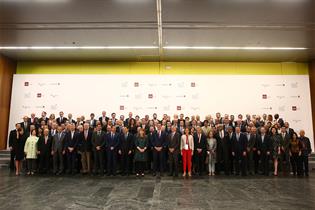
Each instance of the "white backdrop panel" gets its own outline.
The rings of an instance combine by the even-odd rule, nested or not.
[[[48,75],[27,75],[19,74],[14,76],[11,102],[10,123],[9,128],[13,129],[16,122],[22,121],[22,117],[34,112],[39,116],[43,110],[57,115],[60,110],[64,111],[66,115],[70,112],[74,117],[82,115],[88,116],[93,111],[98,118],[102,110],[106,110],[108,115],[112,112],[116,112],[118,116],[122,114],[127,115],[130,110],[141,117],[147,114],[157,113],[160,118],[164,112],[170,115],[182,113],[188,116],[198,114],[203,118],[209,114],[213,115],[217,112],[232,114],[272,114],[279,113],[295,130],[304,129],[311,140],[313,149],[313,137],[309,80],[309,75],[71,75],[60,75],[56,74]]]

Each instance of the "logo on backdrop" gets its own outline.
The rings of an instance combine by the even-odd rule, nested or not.
[[[126,108],[122,105],[120,105],[120,110],[124,110]]]
[[[148,98],[151,99],[153,98],[153,94],[148,94]]]
[[[29,86],[29,82],[24,82],[24,86]]]
[[[177,106],[177,110],[179,111],[183,109],[182,108],[181,106]]]
[[[196,87],[196,83],[195,82],[191,82],[191,87]]]
[[[42,96],[42,94],[41,93],[37,93],[37,98],[41,98]]]
[[[139,87],[139,82],[134,82],[134,87]]]

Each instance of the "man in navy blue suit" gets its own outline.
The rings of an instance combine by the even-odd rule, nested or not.
[[[155,176],[158,171],[159,173],[160,174],[158,175],[163,176],[164,164],[164,153],[166,146],[166,135],[165,131],[162,131],[162,127],[160,123],[157,126],[157,131],[155,132],[155,136],[151,140],[152,145],[153,149],[153,176]],[[158,167],[159,164],[159,169]]]
[[[116,133],[116,126],[112,126],[111,128],[111,132],[109,132],[106,136],[106,140],[105,147],[106,145],[107,163],[107,174],[108,176],[113,175],[115,176],[116,174],[117,156],[117,151],[119,144],[119,134]]]
[[[246,153],[247,147],[247,136],[244,134],[240,132],[240,127],[236,127],[235,129],[235,133],[233,133],[232,142],[232,155],[234,160],[235,170],[235,175],[239,175],[240,173],[240,168],[241,170],[242,177],[246,175],[246,159],[247,151]]]

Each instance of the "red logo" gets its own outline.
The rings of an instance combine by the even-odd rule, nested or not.
[[[297,107],[296,106],[292,106],[292,111],[296,111],[297,109]]]
[[[196,86],[195,82],[191,82],[191,87],[195,87]]]
[[[124,106],[122,104],[120,107],[120,110],[124,110]]]
[[[267,94],[263,94],[262,97],[262,99],[267,99]]]
[[[41,98],[42,96],[42,94],[41,93],[37,93],[37,98]]]
[[[134,85],[134,87],[139,87],[139,82],[135,82]]]
[[[148,94],[148,98],[151,99],[153,98],[153,94]]]
[[[29,86],[29,82],[24,82],[24,86]]]
[[[177,110],[181,110],[181,106],[177,106]]]

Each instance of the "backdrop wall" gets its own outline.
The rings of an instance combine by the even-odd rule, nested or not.
[[[23,116],[34,112],[39,115],[43,109],[56,114],[62,109],[66,114],[70,112],[75,116],[83,114],[87,117],[93,111],[98,117],[103,109],[109,113],[114,112],[127,115],[130,110],[141,116],[156,112],[160,116],[164,113],[172,115],[176,113],[184,113],[188,115],[199,114],[203,117],[209,114],[213,115],[217,112],[233,114],[249,114],[278,113],[286,119],[295,130],[305,129],[309,137],[313,140],[309,79],[307,65],[302,63],[83,63],[79,64],[66,62],[54,64],[47,62],[36,63],[28,62],[18,64],[17,74],[14,78],[12,93],[10,123],[11,130],[16,122],[20,122]]]

